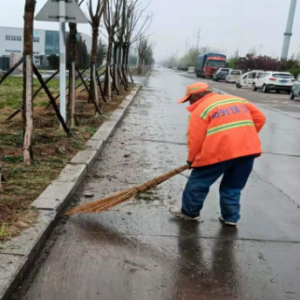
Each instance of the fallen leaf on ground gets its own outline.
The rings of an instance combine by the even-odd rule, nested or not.
[[[21,229],[25,229],[30,227],[29,224],[26,223],[22,221],[18,221],[15,225],[17,227]]]

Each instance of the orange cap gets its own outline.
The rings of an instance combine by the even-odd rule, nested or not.
[[[177,101],[178,104],[186,102],[190,96],[190,95],[200,93],[205,91],[209,89],[209,86],[205,83],[199,82],[197,82],[187,87],[187,89],[186,96]]]

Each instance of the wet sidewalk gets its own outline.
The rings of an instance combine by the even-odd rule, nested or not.
[[[189,171],[177,176],[155,189],[129,202],[97,215],[74,216],[57,228],[50,241],[49,254],[43,263],[34,270],[30,286],[22,299],[38,300],[83,300],[153,300],[162,299],[177,300],[181,299],[194,300],[268,299],[273,300],[300,299],[300,210],[297,203],[287,193],[283,192],[273,183],[263,178],[259,171],[267,172],[269,158],[260,158],[243,195],[242,218],[237,229],[224,227],[219,223],[218,184],[214,185],[207,200],[199,223],[191,223],[172,218],[168,211],[170,205],[179,204]],[[76,195],[77,200],[84,202],[99,198],[147,180],[184,164],[187,156],[186,135],[188,114],[182,106],[176,104],[176,100],[181,98],[190,80],[167,70],[157,70],[152,72],[124,120],[105,148],[104,154],[98,159],[92,171]],[[291,159],[286,158],[286,165],[295,163]],[[295,189],[292,196],[297,197],[300,193]]]

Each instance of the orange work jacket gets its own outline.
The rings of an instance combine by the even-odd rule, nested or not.
[[[188,148],[189,152],[188,161],[192,163],[192,167],[199,167],[213,164],[243,156],[258,155],[262,153],[261,145],[258,133],[265,124],[266,118],[262,112],[258,108],[248,101],[242,98],[230,95],[221,95],[214,93],[207,95],[192,105],[187,108],[191,113],[188,131]]]

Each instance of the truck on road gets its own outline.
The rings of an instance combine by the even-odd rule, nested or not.
[[[205,53],[207,54],[202,54],[198,56],[196,60],[195,71],[197,77],[207,78],[212,78],[215,72],[220,68],[224,68],[226,65],[226,56],[222,54],[210,53]]]

